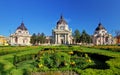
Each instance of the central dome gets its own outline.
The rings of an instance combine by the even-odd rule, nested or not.
[[[57,25],[64,24],[62,25],[67,25],[67,23],[64,19],[62,15],[61,15],[60,19],[57,23]]]

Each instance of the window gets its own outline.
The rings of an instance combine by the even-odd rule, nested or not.
[[[105,31],[102,31],[102,33],[105,33]]]
[[[65,30],[63,29],[66,27],[62,26],[60,28],[61,30]]]
[[[21,31],[18,31],[18,33],[21,33]]]

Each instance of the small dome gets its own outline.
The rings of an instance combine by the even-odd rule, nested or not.
[[[27,30],[27,29],[22,21],[21,25],[16,29],[26,30]]]
[[[102,29],[106,29],[101,25],[103,24],[99,23],[97,29],[96,27],[96,31],[98,31]]]
[[[62,24],[66,25],[67,23],[64,19],[62,15],[61,15],[60,19],[57,23],[57,25]]]

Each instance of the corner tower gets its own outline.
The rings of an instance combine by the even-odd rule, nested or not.
[[[30,35],[28,30],[25,26],[23,22],[22,22],[20,26],[18,27],[17,28],[15,32],[16,33],[11,34],[10,37],[10,44],[13,45],[30,45],[30,39],[31,35]]]
[[[101,23],[100,22],[95,30],[95,31],[93,35],[93,44],[96,45],[108,45],[113,44],[113,39],[112,35],[108,33],[106,29],[105,29]]]

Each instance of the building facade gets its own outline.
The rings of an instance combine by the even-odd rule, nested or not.
[[[28,30],[25,26],[23,22],[22,22],[20,26],[16,29],[15,33],[11,34],[10,37],[10,44],[13,45],[30,45],[30,39],[31,35],[30,35]]]
[[[8,45],[8,39],[4,36],[0,35],[0,45],[4,46],[7,45]]]
[[[58,22],[57,23],[56,28],[52,30],[52,36],[53,44],[72,44],[72,39],[73,39],[72,35],[72,31],[69,27],[67,23],[64,19],[62,15],[61,16]]]
[[[109,45],[114,44],[114,39],[111,34],[108,33],[106,29],[105,29],[101,23],[99,23],[97,28],[95,30],[93,37],[93,44],[96,45]]]

